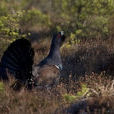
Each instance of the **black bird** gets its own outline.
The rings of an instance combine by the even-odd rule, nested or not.
[[[19,39],[10,44],[10,45],[4,53],[1,60],[0,67],[0,79],[4,80],[8,80],[9,79],[8,76],[9,73],[14,76],[19,83],[26,84],[27,84],[27,88],[32,87],[30,86],[41,85],[51,85],[55,83],[59,78],[60,74],[60,70],[62,70],[62,64],[60,52],[60,48],[62,45],[65,39],[64,33],[62,32],[57,33],[59,34],[54,35],[52,41],[50,51],[48,56],[37,65],[33,65],[34,61],[33,62],[34,55],[34,51],[29,40],[25,39]]]
[[[65,39],[64,32],[62,31],[58,33],[59,34],[54,35],[52,41],[50,49],[50,51],[47,57],[38,64],[34,66],[33,65],[33,70],[32,72],[33,76],[37,82],[39,84],[37,85],[46,86],[56,85],[58,83],[60,75],[60,72],[62,69],[63,68],[62,63],[60,51],[60,47],[61,47]]]
[[[0,79],[2,79],[4,81],[8,81],[9,79],[8,74],[13,75],[16,79],[17,80],[23,84],[27,83],[26,82],[26,80],[30,80],[32,75],[32,67],[33,63],[34,51],[31,46],[31,44],[29,40],[25,39],[21,38],[23,39],[19,39],[10,44],[6,51],[4,53],[1,59],[0,68]]]

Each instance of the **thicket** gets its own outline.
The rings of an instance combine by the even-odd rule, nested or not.
[[[109,33],[108,24],[111,17],[113,13],[114,7],[114,1],[112,0],[64,0],[49,0],[51,1],[45,0],[33,0],[35,1],[29,0],[19,0],[21,1],[13,0],[1,0],[0,3],[0,32],[2,33],[7,32],[5,33],[9,33],[10,30],[10,35],[12,34],[11,31],[19,31],[16,29],[19,29],[19,25],[22,26],[20,27],[29,25],[29,27],[39,24],[39,25],[51,27],[54,26],[57,30],[63,29],[69,33],[70,34],[71,32],[79,38],[86,37],[93,38],[100,35],[101,36],[106,37]]]
[[[0,38],[3,39],[8,39],[11,41],[18,38],[27,36],[29,33],[25,34],[26,31],[51,32],[57,31],[64,30],[69,38],[70,36],[69,44],[73,44],[77,43],[77,38],[80,43],[81,38],[82,39],[93,39],[100,38],[104,39],[108,38],[112,35],[114,34],[113,30],[113,26],[114,14],[113,16],[114,10],[114,0],[49,0],[20,0],[1,0],[0,3]]]

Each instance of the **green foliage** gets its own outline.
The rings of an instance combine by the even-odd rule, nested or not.
[[[32,26],[37,25],[42,26],[42,25],[46,26],[50,26],[51,24],[49,17],[49,16],[46,15],[42,13],[38,10],[34,9],[26,11],[22,10],[24,11],[20,11],[12,13],[11,13],[5,16],[0,16],[0,36],[3,38],[10,38],[12,40],[22,37],[26,37],[26,34],[21,34],[20,32],[22,27],[23,28],[25,26],[29,27]]]
[[[7,15],[9,11],[8,12],[9,6],[7,2],[7,0],[0,0],[0,16],[6,16]]]
[[[4,90],[4,86],[3,82],[0,82],[0,92],[3,92]]]
[[[22,26],[27,25],[27,24],[32,26],[36,25],[40,25],[43,26],[41,25],[50,26],[51,25],[50,18],[48,15],[43,14],[40,10],[36,9],[32,9],[32,10],[23,11],[23,15],[21,19],[21,24]]]
[[[53,32],[53,31],[57,31],[64,30],[69,37],[69,41],[68,45],[73,45],[80,42],[82,38],[83,39],[101,38],[105,39],[109,37],[111,29],[110,28],[108,24],[110,20],[111,15],[113,14],[114,8],[114,0],[90,0],[92,1],[86,0],[50,0],[52,1],[44,0],[40,1],[36,0],[22,0],[16,1],[18,0],[12,0],[12,2],[9,0],[1,0],[0,3],[0,37],[5,38],[15,39],[21,37],[25,37],[28,35],[24,34],[20,34],[20,31],[24,32],[26,31],[33,30],[30,28],[33,28],[38,29],[43,31],[47,29],[47,31],[49,30]]]
[[[88,89],[87,85],[83,84],[81,86],[81,91],[78,91],[77,93],[77,97],[81,97],[86,95],[87,96],[91,95],[90,94],[89,91],[89,87]]]
[[[13,38],[17,38],[19,34],[19,29],[18,18],[14,16],[13,18],[11,15],[7,15],[9,16],[1,16],[0,19],[0,35],[2,35],[2,37],[6,37],[7,38],[8,37]]]
[[[60,18],[60,17],[64,19],[64,22],[59,23],[59,25],[60,27],[65,29],[66,32],[70,34],[70,32],[75,35],[75,39],[84,38],[89,38],[87,39],[100,37],[107,38],[109,35],[109,30],[107,25],[109,20],[108,20],[114,9],[114,1],[112,0],[94,0],[90,1],[86,0],[62,0],[61,3],[57,0],[53,0],[55,1],[55,8],[56,10],[59,5],[58,11],[59,17],[56,18]]]
[[[76,100],[76,96],[75,95],[65,94],[63,95],[65,102],[74,102],[72,101]]]
[[[91,92],[90,94],[89,89],[86,84],[81,84],[81,90],[76,93],[78,94],[74,95],[68,94],[64,94],[63,97],[65,101],[66,102],[70,103],[83,97],[87,97],[91,95]]]
[[[26,35],[25,34],[21,34],[20,30],[21,32],[20,25],[20,21],[23,15],[23,12],[19,11],[15,12],[8,12],[10,13],[5,16],[0,16],[0,34],[1,38],[11,39],[9,40],[14,41],[15,39],[23,37],[23,36],[26,37]]]

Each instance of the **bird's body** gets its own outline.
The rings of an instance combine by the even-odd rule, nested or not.
[[[35,78],[36,76],[36,79],[38,83],[38,85],[49,86],[51,85],[52,86],[57,84],[59,80],[60,76],[60,72],[62,69],[62,63],[60,51],[60,47],[61,47],[65,39],[65,36],[61,34],[63,33],[59,32],[58,34],[54,35],[52,41],[50,49],[50,51],[47,57],[43,59],[40,63],[34,66],[33,69],[32,73]]]
[[[37,82],[38,86],[47,87],[55,85],[57,85],[59,81],[60,75],[60,71],[56,66],[52,65],[44,65],[41,67],[36,67],[37,71],[36,69],[37,74],[35,75],[36,79],[35,81]]]

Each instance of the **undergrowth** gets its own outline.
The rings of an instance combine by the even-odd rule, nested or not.
[[[113,55],[114,49],[109,40],[105,42],[106,41],[99,42],[96,41],[88,43],[90,42],[81,43],[77,44],[71,48],[66,48],[64,45],[61,49],[64,69],[61,74],[61,78],[60,82],[58,86],[49,90],[43,89],[45,90],[36,89],[36,88],[31,91],[26,90],[24,87],[18,92],[13,91],[10,87],[14,82],[14,79],[11,79],[10,82],[5,82],[7,83],[0,82],[0,113],[13,114],[47,114],[72,114],[91,113],[89,114],[98,113],[98,114],[105,113],[109,113],[109,114],[114,112],[114,89],[113,68]],[[35,49],[35,61],[39,61],[43,58],[48,54],[50,42],[48,44],[46,39],[45,42],[40,41],[40,45],[34,44],[32,45]],[[84,68],[84,72],[82,72],[83,70]]]

